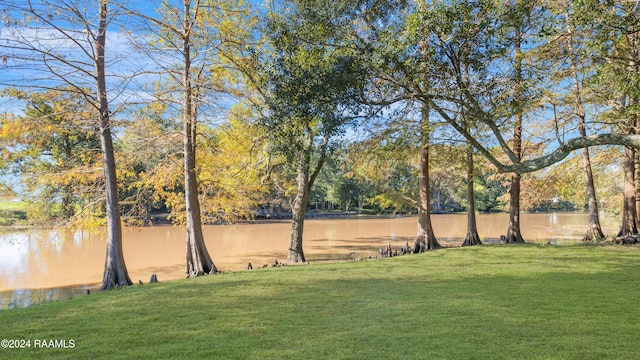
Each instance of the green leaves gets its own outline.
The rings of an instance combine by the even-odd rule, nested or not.
[[[278,148],[305,152],[339,134],[359,115],[359,97],[364,81],[364,76],[360,60],[349,46],[349,40],[343,27],[337,25],[338,19],[352,9],[344,4],[338,5],[338,12],[332,12],[333,16],[325,17],[327,10],[313,3],[291,1],[279,4],[280,7],[266,15],[263,40],[265,44],[261,56],[264,65],[261,70],[262,83],[265,90],[265,102],[268,109],[263,121],[273,135],[275,142],[283,144]]]

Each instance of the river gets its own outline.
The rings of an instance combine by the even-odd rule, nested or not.
[[[0,232],[0,308],[23,306],[78,296],[99,287],[102,277],[105,254],[105,235],[84,232],[32,230],[27,232]],[[417,217],[357,217],[345,218],[309,219],[305,221],[304,249],[308,262],[376,257],[378,248],[390,244],[395,250],[407,242],[412,245],[417,229]],[[245,224],[205,226],[203,230],[208,249],[217,267],[224,271],[236,271],[246,269],[249,262],[256,268],[273,262],[286,260],[290,228],[290,221]],[[140,280],[147,283],[153,273],[160,281],[184,277],[185,239],[184,228],[164,225],[143,228],[125,228],[123,235],[123,251],[129,274],[135,284]],[[523,236],[527,242],[540,242],[556,244],[581,241],[589,218],[583,213],[550,213],[546,214],[523,214],[521,223]],[[466,233],[466,214],[461,214],[431,215],[435,233],[442,246],[459,246]],[[498,242],[501,234],[507,233],[508,214],[479,214],[477,218],[479,235],[484,242]],[[613,232],[614,228],[608,227],[604,231]]]

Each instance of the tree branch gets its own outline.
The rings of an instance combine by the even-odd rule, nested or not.
[[[561,161],[569,155],[572,151],[593,146],[612,145],[625,146],[637,149],[640,149],[640,135],[632,135],[612,133],[613,134],[604,134],[585,136],[572,139],[567,141],[551,153],[537,158],[524,161],[510,165],[503,165],[497,166],[498,172],[503,173],[509,172],[526,173],[533,172],[544,168]]]

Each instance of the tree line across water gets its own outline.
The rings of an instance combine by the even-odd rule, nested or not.
[[[623,220],[618,237],[636,241],[640,184],[638,117],[640,88],[640,10],[633,2],[484,0],[480,1],[295,1],[273,0],[261,5],[239,1],[201,0],[166,1],[150,7],[134,1],[96,0],[88,4],[42,0],[13,0],[3,3],[0,28],[0,83],[2,94],[0,169],[20,178],[19,192],[31,202],[29,217],[46,221],[62,221],[71,226],[106,226],[107,251],[102,289],[130,285],[122,250],[122,223],[146,224],[156,211],[168,211],[173,222],[186,225],[186,276],[218,273],[202,237],[202,222],[233,221],[263,212],[290,211],[293,222],[287,262],[305,262],[302,238],[306,211],[316,208],[417,212],[417,237],[411,249],[416,253],[440,247],[430,222],[431,211],[467,211],[469,228],[463,245],[479,245],[475,211],[510,211],[505,242],[525,242],[520,232],[520,209],[586,208],[590,216],[585,241],[604,240],[599,218],[599,205],[618,210]]]

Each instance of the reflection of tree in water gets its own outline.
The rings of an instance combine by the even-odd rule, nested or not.
[[[5,233],[0,235],[0,274],[13,274],[21,272],[27,268],[31,246],[29,233],[23,232],[16,233]]]

